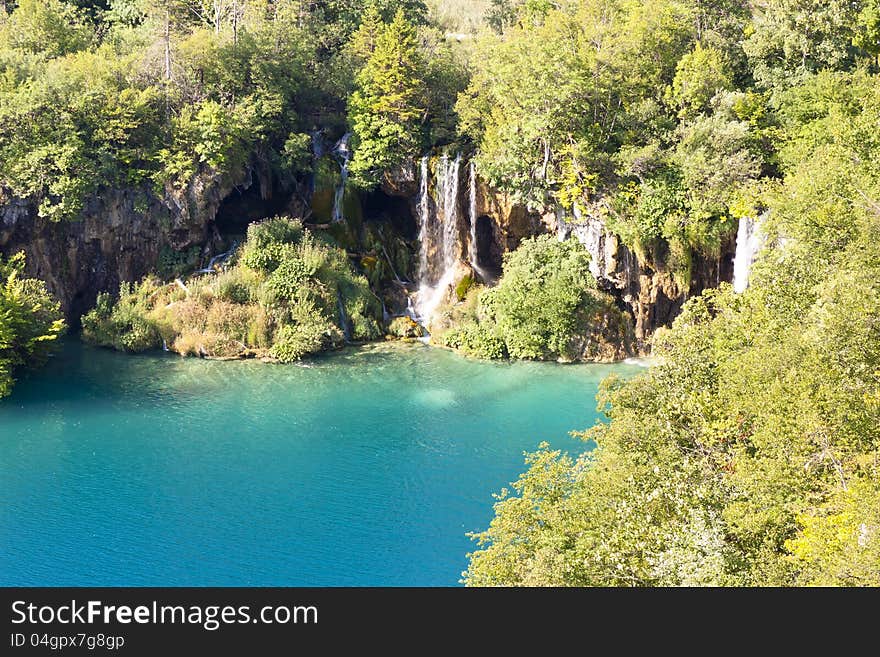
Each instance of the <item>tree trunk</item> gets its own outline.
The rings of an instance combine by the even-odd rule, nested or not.
[[[172,80],[171,61],[170,22],[171,24],[170,10],[166,10],[165,18],[164,33],[165,65],[165,80]]]

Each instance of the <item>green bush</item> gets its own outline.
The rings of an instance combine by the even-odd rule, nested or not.
[[[486,291],[481,299],[482,310],[495,326],[494,334],[503,341],[510,358],[543,359],[567,356],[572,337],[587,332],[589,317],[598,306],[595,280],[589,270],[590,257],[584,246],[574,240],[559,242],[554,236],[543,236],[524,240],[517,250],[505,256],[504,273],[497,287]]]
[[[496,287],[480,291],[467,276],[459,287],[467,287],[457,306],[450,309],[449,318],[451,329],[435,331],[434,339],[442,344],[479,358],[496,358],[577,360],[601,351],[593,347],[600,343],[617,342],[605,330],[608,316],[619,317],[622,326],[628,321],[613,304],[611,298],[597,291],[595,279],[589,271],[590,257],[585,248],[576,240],[561,242],[552,235],[523,239],[518,249],[505,255],[503,276]],[[622,345],[616,352],[627,351]]]
[[[57,344],[57,339],[63,334],[65,327],[59,304],[50,294],[42,281],[21,277],[25,264],[24,253],[19,253],[5,261],[0,256],[0,398],[8,395],[12,389],[14,373],[20,368],[42,364]]]
[[[319,352],[331,345],[340,341],[339,330],[315,308],[306,306],[298,309],[293,323],[282,326],[276,335],[274,344],[270,351],[270,355],[284,363],[296,361],[307,355]]]
[[[380,303],[372,293],[367,280],[352,269],[346,253],[326,240],[316,238],[297,221],[280,216],[250,227],[239,261],[218,274],[193,276],[182,287],[175,282],[165,283],[149,277],[137,285],[123,285],[115,302],[107,295],[100,295],[95,308],[83,317],[83,336],[91,342],[125,351],[141,351],[161,346],[164,340],[169,349],[185,355],[228,357],[262,355],[288,362],[311,353],[337,347],[343,342],[339,311],[340,295],[355,340],[371,340],[382,336]]]
[[[159,254],[156,271],[159,276],[166,277],[177,277],[190,272],[195,268],[198,262],[200,249],[197,245],[183,251],[178,251],[166,245],[161,248]]]
[[[151,299],[162,285],[157,279],[148,278],[136,286],[125,283],[121,284],[117,300],[115,304],[109,294],[104,293],[98,295],[96,306],[82,318],[83,337],[88,341],[101,346],[109,346],[121,351],[132,352],[142,352],[162,346],[162,337],[157,320],[149,315],[152,308]]]
[[[442,343],[451,348],[457,349],[470,356],[483,359],[502,359],[508,357],[508,352],[504,340],[494,332],[493,327],[475,324],[471,324],[466,326],[453,329],[445,333],[442,337]]]

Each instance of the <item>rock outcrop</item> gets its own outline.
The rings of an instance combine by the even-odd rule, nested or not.
[[[454,189],[450,189],[452,156],[431,160],[428,183],[423,183],[424,163],[410,162],[387,174],[378,190],[363,198],[363,215],[329,228],[347,229],[350,239],[339,241],[355,255],[375,283],[385,279],[385,287],[400,294],[382,294],[390,314],[404,313],[420,262],[417,237],[426,205],[439,218],[455,214],[455,259],[488,284],[500,275],[503,256],[527,237],[545,233],[581,240],[593,257],[592,268],[602,290],[614,296],[619,308],[632,319],[631,343],[620,353],[593,354],[596,359],[609,360],[628,352],[649,353],[651,336],[658,328],[670,325],[688,298],[733,277],[734,236],[715,257],[691,256],[689,281],[679,280],[667,266],[668,254],[657,251],[636,254],[606,228],[600,206],[573,218],[556,211],[533,211],[477,177],[467,160],[455,157]],[[87,201],[80,221],[56,223],[38,217],[35,203],[0,193],[0,252],[7,254],[22,250],[27,254],[27,275],[45,280],[73,324],[93,305],[98,292],[117,290],[121,281],[135,281],[158,269],[163,256],[189,253],[202,263],[221,248],[221,233],[231,221],[241,231],[253,218],[291,211],[297,216],[310,216],[309,195],[301,184],[273,185],[258,167],[248,168],[232,179],[204,170],[183,189],[168,186],[162,195],[147,187],[135,189],[105,189]],[[616,320],[600,330],[612,345],[614,336],[626,333]],[[458,279],[452,277],[447,286],[450,296]],[[282,190],[271,198],[273,188]]]
[[[608,230],[601,218],[601,208],[596,208],[595,214],[585,213],[571,221],[557,215],[557,233],[561,239],[577,238],[592,255],[591,270],[602,289],[612,294],[632,317],[637,350],[641,354],[650,353],[650,339],[656,330],[670,325],[680,312],[683,305],[689,298],[732,278],[735,243],[733,237],[723,244],[717,256],[712,257],[696,253],[690,255],[689,280],[679,279],[667,265],[668,255],[658,247],[640,254],[635,253],[620,241],[618,236]]]
[[[203,171],[182,190],[169,186],[161,197],[148,187],[136,189],[104,189],[88,200],[78,221],[56,223],[39,217],[34,202],[0,194],[0,251],[7,254],[22,251],[27,255],[27,275],[45,280],[51,292],[58,298],[69,321],[76,325],[81,315],[93,306],[98,292],[117,290],[121,281],[137,281],[148,273],[157,270],[161,254],[198,249],[203,260],[219,245],[219,236],[214,226],[214,221],[221,204],[233,189],[250,186],[254,181],[249,174],[231,180]]]

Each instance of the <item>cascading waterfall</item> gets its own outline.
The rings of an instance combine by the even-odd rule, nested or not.
[[[419,236],[420,250],[418,280],[419,288],[414,308],[416,316],[423,324],[428,323],[441,303],[454,279],[457,265],[461,257],[462,248],[459,229],[461,218],[459,195],[461,157],[459,153],[453,160],[445,154],[437,164],[435,211],[432,213],[429,184],[429,162],[427,157],[422,158],[420,176],[419,216],[420,226]]]
[[[759,251],[763,244],[763,240],[760,231],[760,222],[748,217],[740,217],[736,242],[736,248],[733,265],[733,287],[735,292],[742,293],[748,288],[751,269]]]
[[[334,156],[340,164],[340,182],[335,191],[332,219],[333,223],[337,223],[344,220],[344,199],[351,153],[348,145],[352,133],[346,133],[335,145],[332,152]]]
[[[475,163],[472,158],[469,163],[469,179],[468,183],[469,203],[468,213],[470,234],[469,233],[468,256],[469,263],[473,269],[484,281],[488,278],[485,270],[480,266],[479,261],[477,237],[477,180]]]
[[[461,160],[459,153],[451,162],[448,155],[444,155],[441,161],[441,169],[438,175],[438,190],[442,197],[442,221],[441,225],[442,239],[442,269],[441,280],[452,270],[459,260],[461,250],[459,242],[459,180]]]
[[[345,342],[348,343],[352,341],[352,329],[350,320],[346,312],[343,297],[341,291],[337,290],[337,298],[338,318],[339,324],[343,332]]]

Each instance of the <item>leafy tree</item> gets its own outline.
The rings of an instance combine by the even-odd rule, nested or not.
[[[725,285],[690,300],[670,331],[655,336],[656,365],[631,381],[606,381],[600,401],[610,420],[582,434],[596,443],[596,450],[574,458],[544,448],[528,458],[529,470],[496,503],[496,515],[487,530],[476,535],[479,549],[473,554],[464,582],[473,585],[794,585],[798,584],[877,585],[880,532],[877,515],[878,475],[875,461],[880,453],[880,319],[880,248],[875,237],[880,223],[880,178],[873,164],[880,150],[876,129],[880,80],[863,72],[845,73],[826,71],[780,95],[780,119],[785,132],[779,157],[784,179],[763,185],[750,212],[763,211],[768,247],[755,266],[749,290],[738,295]]]
[[[59,0],[20,0],[17,7],[8,18],[0,13],[0,37],[12,47],[51,58],[74,52],[88,46],[92,39],[92,33],[89,27],[85,24],[76,8]]]
[[[576,360],[598,351],[594,343],[602,339],[610,317],[613,329],[619,332],[613,339],[625,342],[627,324],[609,298],[599,292],[590,270],[590,255],[577,239],[561,242],[552,235],[524,239],[516,250],[505,255],[503,275],[497,286],[482,292],[472,320],[442,335],[440,340],[445,344],[481,358],[551,359]]]
[[[349,118],[355,138],[355,149],[350,168],[352,178],[367,187],[376,183],[381,172],[388,170],[408,157],[414,156],[421,142],[420,126],[425,113],[424,101],[425,93],[421,83],[422,64],[418,51],[415,31],[402,11],[398,11],[393,21],[384,28],[376,41],[375,49],[357,76],[356,89],[349,101]]]
[[[844,0],[768,0],[755,15],[751,32],[743,46],[752,63],[754,79],[767,88],[791,86],[805,79],[808,74],[825,69],[848,70],[858,58],[854,43],[857,33],[858,8],[863,3]]]
[[[64,332],[64,324],[59,305],[48,292],[42,281],[22,277],[25,262],[23,252],[4,260],[0,257],[0,398],[10,394],[14,381],[14,375],[19,369],[42,364],[54,348],[57,340]]]
[[[676,73],[669,91],[670,100],[678,107],[680,118],[692,117],[708,109],[710,101],[718,93],[732,89],[733,82],[722,52],[714,48],[703,48],[698,41],[693,51],[683,56],[677,64]]]

